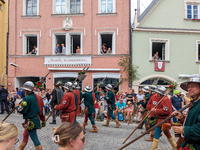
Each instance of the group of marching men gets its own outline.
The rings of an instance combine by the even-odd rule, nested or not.
[[[200,150],[200,94],[200,75],[194,75],[190,77],[189,82],[184,82],[180,85],[182,89],[188,91],[192,99],[190,107],[188,111],[187,116],[183,116],[180,112],[175,111],[173,113],[177,118],[182,125],[183,126],[173,126],[172,128],[175,134],[181,134],[184,136],[184,140],[181,145],[181,150],[189,145],[190,147],[193,146],[196,150]],[[85,131],[85,126],[87,125],[88,117],[90,120],[93,128],[90,132],[94,133],[98,132],[98,130],[92,115],[95,111],[94,106],[95,99],[95,95],[92,90],[90,86],[85,86],[83,94],[80,90],[80,86],[76,83],[72,84],[71,82],[67,82],[64,87],[65,91],[60,103],[58,103],[59,100],[53,100],[51,103],[55,110],[61,110],[62,112],[60,116],[62,122],[76,123],[80,125],[76,120],[76,116],[80,114],[80,106],[82,98],[84,99],[85,109],[85,117],[84,122],[82,127]],[[42,150],[42,147],[35,130],[46,126],[45,116],[44,115],[42,109],[44,105],[42,99],[38,96],[33,93],[34,84],[30,81],[28,81],[22,86],[26,96],[20,104],[16,103],[16,108],[19,113],[23,114],[23,118],[26,121],[23,123],[24,131],[23,136],[23,140],[18,150],[23,150],[28,142],[29,135],[35,146],[35,150]],[[146,99],[140,103],[146,110],[144,113],[144,117],[148,111],[152,111],[149,118],[145,122],[145,126],[147,130],[160,122],[172,114],[172,105],[170,99],[166,95],[166,87],[160,86],[150,85],[152,86],[142,88],[146,95],[145,94]],[[172,147],[173,150],[177,150],[177,145],[169,131],[171,128],[171,120],[169,120],[156,128],[152,131],[149,139],[146,140],[153,141],[151,150],[157,150],[160,136],[162,131],[163,131]],[[110,116],[116,123],[116,129],[121,125],[118,120],[113,114],[113,110],[115,110],[115,97],[112,91],[112,86],[109,84],[105,86],[106,90],[106,94],[104,97],[108,104],[107,119],[106,123],[102,126],[109,126]],[[55,124],[55,120],[56,114],[54,114],[52,123]],[[154,107],[162,98],[162,101],[156,108]],[[59,91],[55,89],[55,94],[59,94]],[[58,95],[54,97],[58,99]]]
[[[188,92],[192,99],[188,105],[190,106],[188,110],[186,115],[183,115],[180,111],[176,111],[172,113],[172,105],[171,101],[167,96],[167,89],[163,86],[159,86],[153,85],[147,86],[142,89],[145,93],[145,100],[141,101],[138,107],[144,107],[143,115],[144,118],[148,112],[151,112],[148,118],[144,121],[146,129],[146,131],[158,124],[165,119],[166,119],[166,122],[156,128],[150,132],[150,138],[144,140],[149,141],[153,141],[151,150],[157,150],[159,141],[159,137],[162,136],[162,130],[167,138],[173,150],[200,150],[200,75],[194,73],[187,82],[183,82],[180,86],[182,89]],[[174,115],[178,120],[178,124],[172,124],[171,119],[169,121],[165,118],[171,117],[169,116]],[[175,141],[169,130],[172,128],[176,137],[179,137],[177,144]],[[156,108],[155,105],[162,99],[161,103],[159,103]],[[180,136],[183,135],[183,137]]]
[[[56,120],[57,112],[61,111],[60,116],[62,123],[65,122],[74,123],[80,125],[76,120],[76,116],[80,116],[80,104],[84,101],[85,108],[84,113],[85,111],[85,115],[84,122],[82,126],[85,133],[85,127],[87,124],[89,118],[91,122],[93,129],[88,132],[97,133],[98,130],[92,115],[95,113],[94,105],[95,101],[95,95],[93,91],[89,85],[84,88],[83,92],[80,91],[80,87],[77,82],[74,83],[68,82],[63,86],[64,90],[64,94],[59,87],[60,83],[54,84],[54,89],[52,93],[53,98],[49,104],[54,108],[52,115],[53,120],[49,124],[56,124]],[[18,150],[23,150],[28,142],[29,135],[34,144],[36,150],[42,150],[42,147],[37,135],[36,130],[46,126],[45,115],[43,109],[44,105],[42,99],[33,92],[34,85],[30,80],[24,83],[22,88],[24,91],[26,96],[20,104],[16,103],[16,109],[19,113],[23,114],[23,118],[26,121],[22,124],[24,128],[23,139],[20,145]],[[105,86],[107,94],[103,97],[108,102],[107,121],[103,126],[109,126],[109,118],[111,117],[116,123],[115,129],[121,125],[118,120],[113,114],[113,110],[115,110],[115,97],[112,91],[112,86],[109,84]],[[42,122],[40,125],[40,120]]]

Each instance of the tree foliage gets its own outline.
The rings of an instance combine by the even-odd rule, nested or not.
[[[135,80],[136,80],[138,75],[138,71],[137,70],[138,66],[131,64],[131,59],[130,54],[123,54],[125,55],[121,56],[120,61],[118,63],[119,66],[122,67],[124,72],[126,72],[127,76],[123,79],[125,79],[125,81],[129,81],[129,83],[131,83]]]

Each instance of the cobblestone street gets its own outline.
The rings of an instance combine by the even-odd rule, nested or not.
[[[92,129],[91,123],[89,122],[88,121],[88,126],[86,126],[86,131],[87,133],[85,134],[86,140],[86,144],[83,149],[86,150],[116,150],[122,146],[123,145],[122,143],[129,134],[133,131],[137,124],[133,124],[127,125],[127,123],[121,122],[122,126],[119,128],[114,128],[115,124],[115,122],[110,122],[110,126],[108,127],[103,127],[102,124],[106,122],[104,121],[105,122],[96,121],[96,122],[98,129],[98,133],[91,133],[88,131]],[[43,147],[43,150],[58,150],[58,146],[51,140],[53,132],[51,127],[55,127],[55,125],[50,125],[51,118],[47,121],[47,126],[38,131],[38,133],[39,139]],[[126,148],[126,149],[123,150],[150,150],[152,142],[146,142],[144,139],[149,137],[149,134],[142,137],[142,138]],[[7,122],[11,122],[18,126],[19,132],[19,136],[18,134],[19,141],[14,148],[18,148],[22,140],[23,128],[21,124],[23,121],[22,116],[17,114],[13,114],[5,121]],[[167,140],[168,139],[164,136],[163,135],[160,139],[158,150],[164,150],[171,149],[171,147]],[[141,131],[145,131],[143,130],[145,129],[141,130],[137,129],[130,139],[131,140],[141,135]],[[33,144],[31,140],[29,138],[29,142],[25,149],[26,150],[33,150],[35,149]],[[78,117],[77,119],[80,124],[82,125],[84,118],[85,117]],[[61,124],[60,119],[61,118],[57,118],[57,122],[56,126],[59,126]],[[5,114],[0,116],[1,121],[6,115],[7,114]],[[127,143],[129,142],[128,140]]]

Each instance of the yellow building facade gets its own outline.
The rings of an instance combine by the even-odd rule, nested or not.
[[[7,41],[8,24],[8,0],[0,0],[0,84],[2,84],[6,87],[7,87],[6,70],[6,57]]]

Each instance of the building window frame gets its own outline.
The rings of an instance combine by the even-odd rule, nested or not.
[[[200,9],[199,11],[200,7],[200,2],[194,1],[186,1],[185,4],[185,19],[193,20],[198,19],[200,19]],[[197,16],[198,14],[197,18],[194,18],[194,7],[192,6],[197,6],[198,11],[197,9]],[[188,18],[188,5],[191,5],[191,18]]]
[[[200,40],[196,40],[196,62],[200,62]]]
[[[65,8],[65,13],[64,14],[79,14],[83,12],[83,0],[80,0],[80,12],[78,13],[74,12],[76,13],[71,13],[71,8],[70,10],[71,2],[70,0],[65,0],[66,7]],[[53,14],[60,15],[58,14],[62,14],[64,13],[56,13],[56,5],[55,7],[56,3],[56,0],[53,0]]]
[[[28,54],[29,55],[39,55],[39,49],[40,51],[39,46],[39,34],[33,33],[26,33],[28,34],[23,34],[23,55],[27,55],[27,41],[27,37],[37,37],[37,46],[36,44],[38,51],[37,49],[37,54]]]
[[[150,38],[149,49],[149,60],[152,61],[153,49],[152,50],[153,43],[156,43],[154,42],[159,43],[165,43],[165,60],[160,60],[163,61],[170,61],[170,39],[166,39],[156,38]]]
[[[27,0],[23,0],[23,15],[26,16],[32,16],[39,15],[39,2],[41,1],[37,0],[37,13],[36,14],[28,15],[27,14],[26,10],[27,12]]]
[[[113,9],[112,7],[113,11],[112,12],[108,12],[107,10],[108,0],[104,0],[106,1],[106,12],[102,12],[101,10],[102,2],[101,0],[98,0],[98,13],[101,13],[99,14],[104,13],[116,13],[116,0],[113,0]]]
[[[52,49],[52,54],[55,55],[56,55],[55,52],[55,48],[57,43],[56,42],[56,36],[59,35],[65,35],[65,40],[66,54],[61,54],[64,55],[72,55],[71,50],[71,35],[80,35],[80,47],[81,51],[80,51],[79,55],[82,54],[83,54],[83,33],[81,32],[67,32],[69,33],[64,32],[60,32],[58,33],[53,33],[53,40],[52,44],[53,48]],[[59,44],[61,44],[60,42]],[[73,54],[75,54],[74,52]]]
[[[98,54],[103,54],[101,52],[101,48],[102,44],[101,35],[110,34],[112,34],[112,47],[111,51],[112,49],[112,54],[115,54],[115,50],[116,40],[116,35],[115,31],[101,31],[103,32],[99,32],[98,35]]]

